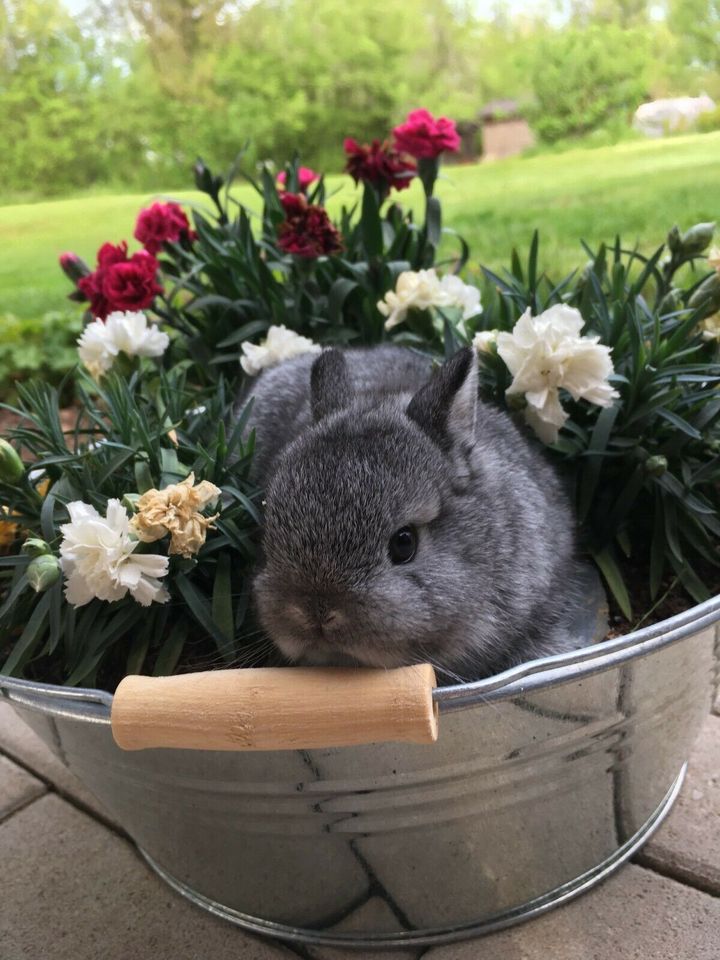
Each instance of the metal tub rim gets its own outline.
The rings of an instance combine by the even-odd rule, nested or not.
[[[720,620],[720,593],[714,597],[670,618],[624,635],[571,651],[526,662],[492,677],[468,683],[435,688],[433,698],[442,711],[469,707],[475,704],[501,701],[570,681],[576,681],[652,653],[681,640]],[[26,707],[54,716],[108,725],[114,695],[106,691],[92,688],[79,688],[19,679],[0,674],[0,690],[5,698]]]

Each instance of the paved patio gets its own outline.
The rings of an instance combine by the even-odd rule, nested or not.
[[[282,960],[300,956],[308,960],[355,956],[425,958],[433,960],[716,960],[720,957],[720,709],[709,716],[695,749],[682,795],[672,814],[636,860],[592,892],[532,922],[479,940],[440,948],[370,953],[288,947],[254,937],[197,909],[172,892],[144,866],[131,845],[112,827],[94,800],[5,703],[0,705],[0,960]]]

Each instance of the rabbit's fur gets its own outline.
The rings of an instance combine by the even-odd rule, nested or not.
[[[576,571],[573,515],[561,482],[537,445],[505,413],[477,399],[477,359],[473,350],[464,348],[431,375],[430,359],[397,346],[306,354],[264,372],[241,401],[254,397],[249,429],[256,429],[255,479],[266,489],[262,558],[253,591],[261,623],[282,653],[292,661],[308,664],[358,664],[387,667],[430,661],[446,680],[476,680],[523,661],[572,647],[572,639],[563,628],[565,612],[575,607]],[[388,543],[395,532],[408,525],[417,529],[417,555],[407,563],[393,564]]]

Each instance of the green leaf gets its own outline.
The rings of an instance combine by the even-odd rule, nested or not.
[[[652,601],[656,598],[661,585],[665,566],[665,556],[668,549],[664,533],[662,502],[660,496],[656,494],[654,501],[653,533],[650,551],[650,594]]]
[[[594,496],[603,464],[603,455],[606,449],[609,438],[620,409],[620,405],[616,404],[610,407],[603,408],[598,417],[592,432],[587,452],[590,456],[581,472],[579,486],[580,495],[578,507],[578,517],[581,522],[587,518]]]
[[[163,643],[155,663],[153,676],[167,676],[173,673],[181,656],[189,631],[187,620],[179,619],[174,624],[168,636]]]
[[[355,290],[359,288],[359,284],[355,280],[348,278],[340,278],[335,281],[330,289],[328,296],[328,317],[331,323],[341,323],[343,318],[342,315],[343,305],[350,294]]]
[[[435,249],[439,246],[442,234],[442,223],[441,206],[439,200],[435,197],[431,196],[427,198],[426,211],[426,228],[428,241]]]
[[[213,638],[220,653],[225,657],[228,647],[228,640],[222,631],[215,623],[210,605],[205,597],[188,577],[187,574],[181,574],[175,579],[176,586],[188,606],[189,611],[201,627]]]
[[[383,250],[382,223],[380,217],[378,198],[374,188],[366,183],[363,193],[361,221],[360,225],[363,242],[367,256],[372,259],[381,255]]]
[[[632,620],[632,609],[628,592],[620,570],[610,550],[607,548],[598,552],[593,552],[592,555],[617,603],[627,620]]]
[[[234,652],[234,624],[231,567],[231,561],[230,554],[225,552],[218,555],[216,573],[213,587],[212,606],[212,617],[218,629],[227,641],[225,649],[220,651],[226,660],[232,660]]]
[[[2,672],[10,676],[29,659],[40,640],[47,616],[50,602],[50,594],[44,593],[36,604],[20,637],[14,643],[10,654],[2,668]]]
[[[148,463],[144,460],[136,460],[134,469],[137,491],[142,494],[155,487]]]

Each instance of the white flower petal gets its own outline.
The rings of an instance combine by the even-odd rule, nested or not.
[[[282,325],[277,325],[269,328],[266,338],[260,345],[244,342],[242,346],[243,356],[240,361],[242,369],[250,376],[255,376],[265,369],[276,365],[290,358],[306,353],[317,353],[321,352],[321,347],[309,339],[298,334]]]
[[[555,442],[558,431],[568,417],[561,405],[558,391],[565,388],[575,400],[583,399],[600,406],[609,406],[619,395],[607,381],[614,371],[609,347],[599,343],[599,337],[582,337],[583,320],[579,311],[564,304],[556,304],[534,318],[529,308],[518,320],[511,334],[505,332],[497,334],[497,351],[514,378],[505,395],[525,394],[528,405],[525,412],[526,420],[544,442]]]
[[[388,291],[383,299],[376,304],[379,312],[386,317],[385,328],[391,329],[404,321],[409,310],[427,310],[433,307],[458,307],[462,309],[462,319],[466,320],[481,313],[480,292],[477,288],[465,284],[458,276],[449,274],[440,279],[433,268],[415,271],[404,271],[398,275],[394,290]]]
[[[66,578],[66,599],[75,606],[82,606],[95,597],[108,601],[115,601],[123,598],[128,592],[145,606],[153,601],[166,602],[168,594],[158,578],[168,574],[168,557],[154,554],[135,554],[139,542],[129,536],[129,517],[118,499],[108,501],[105,518],[93,507],[77,500],[68,505],[71,522],[60,526],[63,537],[60,547],[61,566]]]

